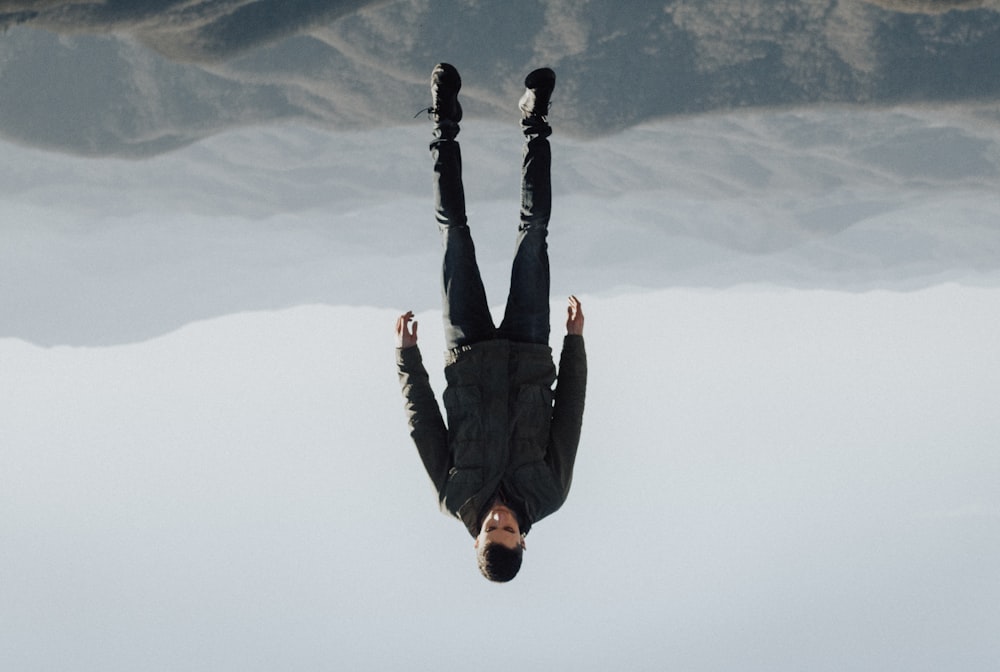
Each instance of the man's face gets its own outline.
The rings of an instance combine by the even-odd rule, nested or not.
[[[475,541],[474,547],[478,548],[481,544],[492,543],[499,543],[509,548],[525,547],[524,541],[521,535],[517,519],[512,510],[505,506],[496,503],[488,512],[483,522],[480,532]]]

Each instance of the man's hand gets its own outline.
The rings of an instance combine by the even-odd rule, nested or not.
[[[570,296],[568,300],[566,329],[568,334],[573,335],[583,335],[584,321],[584,316],[581,303],[575,296]]]
[[[410,324],[413,319],[413,311],[408,311],[397,319],[395,330],[396,340],[396,347],[401,348],[408,348],[417,345],[417,332],[418,322],[412,321],[412,329]]]

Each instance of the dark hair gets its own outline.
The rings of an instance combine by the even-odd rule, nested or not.
[[[492,542],[481,545],[477,554],[478,566],[484,577],[493,582],[508,582],[516,576],[521,566],[523,557],[523,548],[519,545],[512,549],[500,543]]]

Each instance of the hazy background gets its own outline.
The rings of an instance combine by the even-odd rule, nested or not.
[[[741,670],[994,670],[1000,663],[1000,502],[998,304],[1000,297],[1000,6],[995,2],[378,2],[0,2],[0,131],[5,159],[0,170],[0,668],[15,670],[241,670],[526,668]],[[418,310],[422,347],[439,394],[443,387],[437,282],[439,243],[431,212],[428,121],[412,115],[427,105],[429,69],[444,59],[463,73],[463,148],[469,209],[491,302],[502,306],[514,237],[520,151],[516,104],[525,72],[549,64],[560,76],[554,100],[553,346],[560,345],[563,297],[572,291],[584,298],[592,382],[573,490],[565,508],[533,529],[521,577],[498,587],[478,577],[467,532],[437,512],[430,484],[408,439],[392,359],[392,323],[402,309]]]

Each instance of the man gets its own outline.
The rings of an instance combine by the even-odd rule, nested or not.
[[[462,109],[457,97],[462,81],[455,67],[442,62],[432,72],[430,117],[435,121],[430,151],[434,164],[436,218],[443,240],[443,317],[447,347],[445,373],[447,384],[443,399],[447,417],[446,427],[417,347],[417,326],[411,311],[399,316],[396,325],[397,365],[412,439],[438,494],[441,510],[460,519],[474,538],[480,570],[491,581],[510,581],[520,568],[526,537],[533,524],[559,509],[569,492],[582,422],[587,372],[583,335],[584,317],[577,297],[570,297],[557,387],[553,390],[556,374],[549,341],[549,267],[546,238],[551,206],[549,126],[547,115],[556,75],[548,67],[530,72],[525,81],[526,90],[519,102],[524,137],[520,222],[505,315],[498,329],[491,317],[466,217],[458,135]]]

